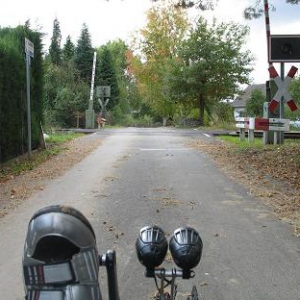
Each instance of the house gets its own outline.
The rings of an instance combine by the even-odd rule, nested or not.
[[[242,116],[244,111],[245,111],[246,103],[248,100],[252,92],[252,91],[257,89],[261,91],[265,96],[266,94],[266,85],[264,84],[252,84],[254,85],[250,85],[243,91],[242,95],[237,97],[231,104],[231,105],[234,109],[234,118]]]

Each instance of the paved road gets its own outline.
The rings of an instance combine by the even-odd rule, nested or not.
[[[197,138],[212,139],[209,135],[200,132],[158,129],[135,129],[105,130],[87,138],[103,138],[103,143],[93,153],[58,179],[51,181],[45,189],[39,192],[0,221],[1,246],[0,251],[0,281],[1,299],[10,300],[22,299],[23,291],[21,269],[22,249],[29,219],[36,210],[46,205],[55,204],[71,205],[82,211],[92,223],[97,236],[99,252],[104,253],[108,249],[117,249],[118,271],[121,299],[148,299],[155,289],[152,280],[143,278],[143,267],[138,263],[135,252],[135,241],[140,227],[150,222],[158,224],[168,233],[183,225],[194,226],[200,233],[204,242],[204,253],[200,265],[195,269],[197,276],[192,280],[179,282],[180,299],[184,299],[183,294],[189,291],[193,283],[197,284],[205,299],[224,300],[300,300],[300,240],[294,237],[290,226],[276,220],[271,211],[249,195],[245,189],[223,175],[206,155],[192,148],[189,141]],[[106,291],[105,272],[101,269],[100,274],[104,299],[107,299]],[[170,262],[164,266],[173,266]]]

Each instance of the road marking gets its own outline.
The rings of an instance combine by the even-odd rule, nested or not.
[[[208,134],[204,133],[203,135],[207,137],[212,137]]]
[[[188,151],[192,149],[190,148],[141,148],[138,150],[143,151],[184,151],[188,150]]]

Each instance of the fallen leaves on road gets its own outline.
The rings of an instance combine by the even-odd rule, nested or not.
[[[300,145],[270,145],[259,148],[249,147],[242,149],[234,145],[223,142],[211,143],[201,140],[199,140],[192,145],[210,156],[215,163],[228,175],[233,179],[248,188],[250,194],[257,197],[266,204],[273,208],[275,214],[282,220],[290,223],[294,226],[296,235],[300,235]]]

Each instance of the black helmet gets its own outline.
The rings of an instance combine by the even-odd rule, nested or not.
[[[170,251],[172,255],[173,259],[177,265],[179,267],[184,270],[189,270],[197,266],[201,258],[203,245],[201,238],[198,232],[194,229],[190,227],[182,227],[175,230],[170,240],[169,245]]]
[[[149,225],[142,228],[136,242],[136,249],[138,258],[141,263],[148,269],[153,269],[159,266],[163,261],[167,253],[168,245],[165,235],[162,229],[155,225]]]

